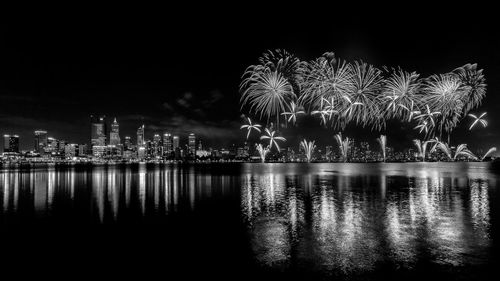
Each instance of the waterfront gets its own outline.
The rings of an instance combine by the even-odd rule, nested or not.
[[[500,174],[492,170],[489,163],[387,163],[249,164],[150,165],[21,170],[9,169],[0,172],[0,232],[9,266],[25,256],[23,264],[40,269],[55,263],[59,269],[91,273],[98,268],[113,276],[124,276],[133,273],[181,272],[186,277],[196,273],[239,279],[258,276],[306,279],[313,277],[356,280],[366,278],[393,279],[404,278],[414,279],[445,276],[459,279],[486,278],[498,262],[498,188]],[[55,256],[47,259],[49,253]]]

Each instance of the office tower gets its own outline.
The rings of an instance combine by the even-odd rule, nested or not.
[[[112,124],[111,123],[110,140],[110,145],[118,146],[121,142],[119,134],[119,124],[115,118]]]
[[[163,145],[164,153],[166,156],[170,156],[173,151],[173,142],[171,134],[167,133],[165,133],[163,137]]]
[[[106,122],[106,118],[105,116],[101,116],[97,117],[98,116],[91,115],[91,146],[105,146],[106,144],[106,137],[107,133]]]
[[[35,136],[34,151],[39,153],[43,153],[45,148],[47,145],[47,140],[48,142],[47,135],[47,131],[41,130],[36,130],[34,133]]]
[[[77,144],[66,144],[64,148],[64,153],[65,157],[71,158],[74,157],[78,156],[79,150],[79,145]]]
[[[4,135],[4,152],[19,153],[19,136],[17,135]]]
[[[173,136],[173,148],[174,152],[175,150],[180,148],[180,145],[179,136]]]
[[[180,159],[181,157],[181,152],[179,136],[173,136],[173,146],[174,156],[176,159]]]
[[[203,147],[202,142],[200,139],[198,142],[198,150],[203,150]]]
[[[124,151],[131,151],[133,150],[131,137],[129,136],[125,136],[124,145]]]
[[[137,131],[137,146],[140,147],[144,147],[145,145],[145,126],[143,125],[139,127]]]
[[[195,156],[196,154],[196,138],[194,133],[190,133],[188,139],[188,152],[190,156]]]
[[[159,134],[155,134],[153,138],[153,141],[152,145],[153,153],[151,153],[155,156],[160,156],[163,154],[162,151],[163,150],[162,145],[162,139],[160,135]]]
[[[78,156],[82,156],[87,155],[88,151],[88,149],[87,144],[82,144],[78,146]]]

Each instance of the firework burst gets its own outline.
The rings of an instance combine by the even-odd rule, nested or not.
[[[434,112],[440,112],[440,114],[436,128],[438,129],[440,135],[444,132],[450,133],[457,125],[462,115],[464,103],[459,97],[464,94],[464,89],[459,78],[455,75],[445,74],[447,75],[433,75],[426,80],[424,88],[423,102]]]
[[[243,92],[240,100],[243,108],[245,106],[249,106],[249,111],[260,115],[261,118],[265,117],[268,121],[275,116],[278,121],[280,113],[285,112],[290,102],[296,98],[291,85],[280,73],[266,69],[267,70],[250,73],[243,81],[242,85]]]
[[[276,147],[279,153],[280,149],[280,148],[277,141],[285,141],[287,140],[283,137],[276,136],[276,132],[274,131],[270,131],[270,130],[266,128],[264,132],[268,135],[264,135],[259,138],[262,140],[268,140],[269,142],[269,149],[272,149],[273,146],[277,146]]]
[[[307,162],[310,163],[312,159],[313,154],[316,147],[315,142],[316,141],[310,141],[308,142],[305,138],[302,142],[301,140],[300,146],[304,151],[306,156]]]
[[[472,109],[478,107],[481,103],[486,94],[486,81],[482,69],[478,69],[476,64],[467,64],[452,71],[453,74],[457,75],[465,89],[460,97],[460,98],[464,104],[463,111],[463,115],[465,115]]]
[[[323,99],[332,100],[335,104],[343,102],[342,97],[347,95],[351,92],[353,87],[352,82],[352,70],[349,64],[336,58],[333,53],[325,53],[323,56],[307,64],[304,70],[304,75],[301,88],[303,93],[299,99],[301,103],[313,108],[318,107]]]
[[[256,149],[258,152],[261,159],[261,162],[264,163],[267,155],[269,152],[270,151],[269,146],[264,147],[262,144],[256,144]]]
[[[408,122],[412,120],[414,114],[418,114],[416,104],[418,100],[418,94],[421,88],[421,82],[419,79],[419,75],[415,72],[407,72],[401,69],[392,69],[392,72],[390,76],[385,82],[383,93],[386,103],[386,112],[385,114],[387,118],[399,118],[408,120]]]
[[[385,135],[381,135],[377,140],[380,146],[382,154],[383,160],[385,163],[386,159],[386,149],[387,139]]]
[[[366,63],[356,61],[351,67],[351,86],[352,84],[351,91],[348,95],[348,109],[352,118],[351,118],[357,125],[377,127],[377,122],[380,118],[376,117],[381,115],[381,111],[380,106],[381,102],[380,93],[382,89],[383,83],[382,71]]]
[[[468,116],[473,118],[474,120],[470,127],[469,126],[469,130],[472,130],[475,125],[480,124],[485,128],[488,124],[488,122],[482,118],[488,113],[484,112],[478,118],[476,115],[472,114],[468,114]]]
[[[349,153],[351,140],[347,137],[344,139],[343,140],[342,135],[343,134],[339,133],[335,135],[335,138],[337,142],[339,149],[339,151],[342,156],[344,162],[347,162],[348,160],[348,155]]]
[[[482,161],[484,161],[484,159],[493,153],[497,151],[497,148],[495,147],[493,147],[489,149],[480,159]]]
[[[245,124],[240,127],[240,129],[246,129],[247,131],[247,135],[246,137],[247,141],[250,135],[252,130],[254,130],[260,133],[261,131],[261,125],[257,124],[253,124],[250,118],[247,117],[248,124]]]
[[[280,114],[283,115],[284,115],[288,123],[296,124],[297,118],[298,115],[302,115],[306,113],[302,110],[299,110],[299,109],[295,103],[295,102],[292,101],[290,104],[288,112],[284,112]]]

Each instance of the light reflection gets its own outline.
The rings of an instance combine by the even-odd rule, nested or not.
[[[149,167],[143,165],[136,167],[96,167],[91,170],[60,169],[55,168],[34,170],[27,172],[21,172],[16,170],[0,172],[0,214],[14,214],[19,211],[19,207],[22,202],[25,209],[33,208],[35,217],[52,217],[57,214],[70,220],[78,219],[70,217],[74,214],[83,214],[82,218],[84,223],[90,222],[104,223],[130,220],[155,214],[167,215],[188,210],[195,211],[196,207],[200,201],[213,199],[219,196],[223,196],[232,191],[233,176],[221,174],[216,175],[196,170],[192,167],[185,168],[175,165],[164,167]],[[87,211],[91,218],[85,220]]]
[[[376,166],[352,164],[335,170],[323,164],[317,164],[321,171],[314,171],[307,166],[302,169],[293,165],[287,169],[271,165],[265,168],[258,166],[253,170],[247,166],[242,177],[241,207],[252,238],[252,246],[255,256],[261,263],[269,266],[286,265],[292,262],[292,253],[306,264],[320,264],[323,269],[340,269],[346,273],[372,270],[379,262],[389,259],[406,268],[413,268],[421,256],[430,255],[431,262],[438,264],[461,265],[475,257],[482,256],[492,242],[488,235],[490,227],[489,211],[488,182],[493,181],[492,176],[479,166],[472,165],[469,170],[460,165],[457,170],[416,165],[405,170]]]

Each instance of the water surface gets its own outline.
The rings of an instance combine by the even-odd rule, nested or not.
[[[337,164],[260,164],[136,166],[23,170],[4,170],[0,172],[0,237],[4,243],[10,265],[16,265],[15,259],[23,259],[23,268],[45,268],[54,263],[58,272],[66,271],[88,273],[98,269],[112,276],[165,274],[170,277],[174,271],[186,278],[201,274],[238,279],[268,277],[283,279],[420,279],[425,278],[484,279],[495,273],[498,262],[498,174],[485,163]],[[45,259],[49,254],[57,256],[53,260]]]

